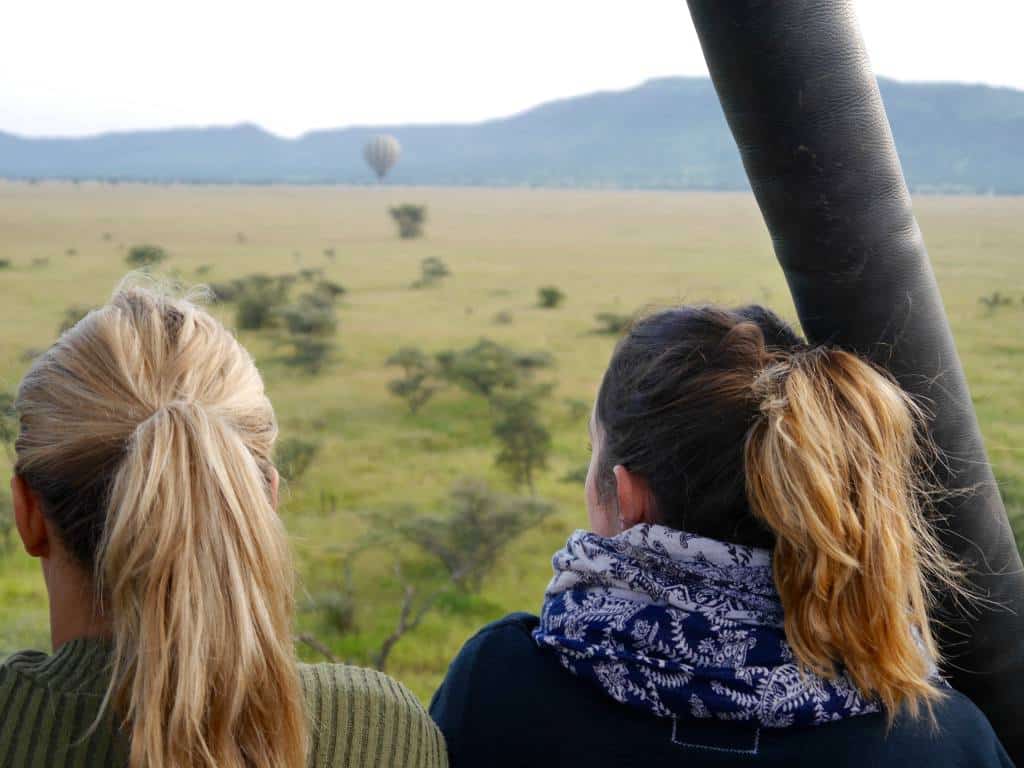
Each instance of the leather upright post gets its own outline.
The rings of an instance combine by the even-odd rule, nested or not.
[[[932,412],[931,434],[949,465],[936,467],[944,486],[966,492],[940,505],[942,542],[968,567],[973,587],[990,602],[966,608],[945,595],[935,628],[947,661],[943,670],[954,686],[970,697],[988,717],[1014,761],[1024,763],[1024,571],[986,454],[963,372],[907,190],[881,99],[849,0],[687,0],[713,80],[809,340],[834,343],[855,350],[890,369],[907,391],[926,398]]]

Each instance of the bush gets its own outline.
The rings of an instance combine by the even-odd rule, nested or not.
[[[315,606],[323,615],[326,622],[330,628],[339,634],[348,634],[356,629],[355,614],[356,603],[353,595],[345,591],[330,591],[317,596]]]
[[[253,293],[246,293],[239,298],[236,310],[236,327],[243,330],[257,330],[269,327],[274,323],[274,306],[266,301],[263,296]]]
[[[0,493],[0,553],[5,554],[14,549],[15,538],[13,534],[15,528],[13,510],[11,502],[7,495]]]
[[[422,260],[421,265],[421,278],[413,284],[413,288],[424,288],[436,284],[439,280],[451,275],[450,271],[445,263],[440,259],[436,257],[429,257]]]
[[[979,298],[979,302],[987,307],[989,311],[993,311],[1001,307],[1012,305],[1013,301],[1011,297],[1003,295],[1000,291],[996,291],[988,296],[983,296]]]
[[[422,235],[424,223],[426,219],[426,207],[421,205],[404,204],[389,209],[389,213],[398,227],[400,237],[404,239],[418,238]]]
[[[314,291],[318,293],[329,296],[332,300],[345,294],[347,291],[343,286],[338,283],[327,280],[322,280],[316,284]]]
[[[438,388],[433,382],[434,368],[432,360],[421,350],[411,347],[404,347],[388,358],[386,365],[402,367],[403,377],[389,382],[389,389],[392,394],[405,400],[411,414],[415,415],[421,407],[430,400]]]
[[[256,330],[273,327],[276,323],[278,309],[287,299],[290,286],[293,281],[290,276],[274,277],[262,274],[254,274],[226,286],[222,285],[212,286],[216,296],[223,300],[237,300],[236,313],[236,327],[245,330]]]
[[[12,262],[8,259],[0,259],[0,269],[7,269],[12,266]]]
[[[538,306],[542,308],[550,309],[558,307],[565,300],[565,295],[557,286],[545,286],[538,289]]]
[[[493,319],[493,323],[500,325],[507,325],[512,323],[514,319],[513,314],[507,311],[501,311],[496,313]]]
[[[579,485],[583,485],[586,481],[589,470],[589,464],[584,464],[568,471],[561,477],[561,482]]]
[[[553,366],[553,357],[545,351],[519,352],[485,338],[462,350],[446,350],[436,355],[438,375],[445,380],[473,394],[478,394],[490,399],[497,390],[514,388],[533,375],[535,371]]]
[[[439,353],[436,357],[440,375],[446,380],[473,394],[478,394],[488,399],[496,389],[513,387],[519,382],[519,372],[515,364],[515,356],[512,351],[487,339],[482,339],[474,345],[462,350],[450,350]]]
[[[279,441],[275,448],[275,465],[281,477],[288,481],[297,481],[308,469],[318,451],[318,447],[316,443],[298,438],[287,438]]]
[[[385,669],[391,651],[402,638],[415,631],[429,611],[454,603],[465,605],[468,597],[478,592],[508,546],[522,533],[540,524],[552,514],[553,506],[537,499],[501,495],[480,481],[464,480],[453,486],[445,511],[434,515],[409,506],[374,514],[368,518],[371,530],[366,543],[355,552],[371,553],[377,561],[392,561],[400,597],[394,629],[383,641],[371,660],[376,669]],[[410,548],[418,556],[411,558]]]
[[[58,330],[58,334],[62,334],[73,327],[90,312],[93,308],[87,306],[75,305],[66,309]]]
[[[337,324],[333,306],[314,294],[304,294],[297,303],[291,305],[281,312],[286,324],[289,333],[296,335],[306,335],[323,336],[332,334],[336,330]]]
[[[591,407],[585,400],[574,398],[566,398],[565,403],[570,420],[576,421],[589,415]]]
[[[306,336],[295,336],[289,340],[293,350],[291,355],[284,360],[289,365],[302,368],[311,374],[318,374],[327,362],[333,347],[330,341],[325,339]]]
[[[552,441],[551,435],[541,422],[539,416],[539,399],[550,392],[550,388],[544,387],[532,392],[496,397],[493,401],[499,416],[493,428],[493,432],[501,446],[494,463],[504,471],[516,488],[526,486],[533,492],[535,472],[547,467],[547,461]]]
[[[323,268],[304,268],[298,271],[299,278],[306,281],[312,281],[316,279],[323,279]]]
[[[618,336],[623,334],[628,330],[631,325],[633,320],[632,316],[605,312],[595,315],[595,319],[598,323],[598,327],[595,332],[601,334]]]
[[[13,464],[13,446],[17,436],[18,430],[17,416],[14,409],[14,396],[5,392],[0,392],[0,443],[4,448]]]
[[[131,247],[126,258],[126,262],[134,268],[144,268],[153,266],[162,262],[168,258],[167,252],[159,246],[148,244],[136,245]]]

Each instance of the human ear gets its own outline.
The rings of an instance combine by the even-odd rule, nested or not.
[[[638,524],[655,522],[655,509],[651,492],[646,479],[639,475],[630,471],[622,465],[615,465],[612,470],[615,478],[619,517],[621,529],[625,530]]]
[[[34,557],[47,557],[50,553],[49,532],[38,496],[21,476],[14,474],[10,483],[14,511],[15,523],[26,553]]]

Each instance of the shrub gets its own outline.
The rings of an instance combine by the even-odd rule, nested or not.
[[[305,369],[309,374],[318,374],[329,359],[333,346],[329,340],[307,336],[296,336],[289,339],[292,347],[292,354],[284,360],[287,364]]]
[[[162,262],[168,258],[167,252],[159,246],[148,244],[131,246],[125,261],[134,268],[144,268],[153,266]]]
[[[318,444],[301,438],[286,438],[279,441],[275,448],[275,464],[281,477],[288,481],[296,481],[307,471],[319,449]]]
[[[422,260],[421,265],[421,275],[420,279],[413,283],[413,288],[424,288],[435,284],[440,280],[451,275],[450,271],[445,263],[440,259],[436,257],[429,257]]]
[[[331,334],[336,330],[337,322],[333,308],[330,304],[326,304],[314,294],[304,294],[297,303],[291,305],[280,312],[286,323],[288,332],[295,335],[307,335],[322,336]]]
[[[998,290],[987,296],[983,296],[979,298],[979,303],[984,304],[991,312],[1001,307],[1012,305],[1013,301],[1011,297],[1003,295]]]
[[[94,308],[91,307],[79,305],[75,305],[64,310],[64,314],[58,329],[58,334],[62,334],[73,327]]]
[[[424,223],[426,219],[426,207],[407,203],[389,209],[389,213],[397,225],[400,237],[404,239],[418,238],[422,235]]]
[[[493,323],[500,325],[507,325],[512,323],[514,319],[513,314],[507,311],[501,311],[496,313],[493,319]]]
[[[0,259],[0,269],[7,269],[12,266],[12,262],[8,259]]]
[[[554,361],[550,354],[544,351],[520,352],[485,338],[462,350],[447,350],[435,355],[439,377],[471,393],[490,398],[497,390],[514,388],[539,369],[551,367]]]
[[[13,446],[16,439],[18,430],[17,417],[14,408],[14,398],[10,393],[0,392],[0,446],[2,444],[13,464]]]
[[[314,289],[317,293],[327,295],[333,299],[344,295],[347,291],[343,286],[338,283],[327,280],[322,280],[317,283]]]
[[[13,532],[15,528],[13,511],[11,502],[6,494],[0,493],[0,553],[6,554],[14,548],[15,539]]]
[[[501,446],[494,463],[504,471],[516,488],[525,486],[533,492],[535,472],[547,467],[547,461],[552,441],[550,433],[541,422],[539,416],[539,399],[550,392],[550,388],[543,387],[531,392],[520,392],[513,395],[501,395],[492,400],[499,415],[492,431]]]
[[[275,326],[278,309],[287,299],[291,281],[288,277],[273,277],[262,274],[255,274],[229,285],[227,295],[232,296],[236,302],[236,327],[245,330],[257,330]],[[216,285],[212,288],[219,299],[223,296],[224,286]]]
[[[568,471],[561,477],[561,482],[580,485],[583,485],[586,481],[589,470],[589,464],[584,464]]]
[[[538,289],[538,306],[542,308],[550,309],[558,307],[565,300],[565,295],[557,286],[545,286]]]
[[[353,595],[346,591],[335,590],[324,593],[317,597],[315,606],[323,615],[326,622],[330,628],[339,634],[348,634],[356,629],[355,614],[356,601]]]
[[[410,505],[376,514],[367,519],[372,528],[366,544],[357,551],[391,559],[401,597],[394,629],[383,641],[371,660],[374,666],[383,670],[395,644],[418,627],[426,614],[442,605],[467,602],[465,598],[478,592],[487,576],[497,564],[502,553],[519,535],[541,523],[551,515],[554,507],[541,500],[498,494],[481,481],[465,479],[453,486],[445,509],[439,514],[423,513]],[[407,552],[411,547],[418,556],[414,558]]]
[[[519,372],[515,364],[515,355],[508,349],[488,339],[482,339],[474,345],[462,350],[450,350],[439,353],[436,357],[440,374],[443,378],[469,392],[489,398],[496,389],[513,387],[519,382]]]
[[[239,297],[236,309],[236,327],[243,330],[258,330],[271,326],[274,321],[274,306],[266,301],[264,296],[254,293],[245,293]]]
[[[612,335],[621,335],[625,333],[631,325],[633,320],[632,316],[605,312],[594,315],[599,327],[594,331],[599,334]]]
[[[402,367],[403,377],[389,381],[389,389],[392,394],[405,400],[411,414],[415,415],[421,407],[429,401],[438,389],[434,381],[434,363],[422,350],[412,347],[403,347],[387,359],[386,365]]]
[[[576,398],[566,398],[565,403],[569,418],[574,421],[584,418],[590,413],[590,405],[584,400]]]

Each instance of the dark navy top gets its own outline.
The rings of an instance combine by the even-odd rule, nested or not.
[[[530,635],[539,619],[522,612],[488,625],[465,644],[433,699],[429,710],[446,737],[451,763],[455,768],[571,765],[579,768],[685,766],[806,766],[853,767],[1004,768],[1013,765],[983,714],[964,695],[954,692],[936,706],[937,731],[927,719],[897,718],[890,730],[883,714],[862,715],[827,725],[782,729],[760,728],[754,723],[660,718],[612,699],[596,686],[567,672],[551,652],[539,648]]]

